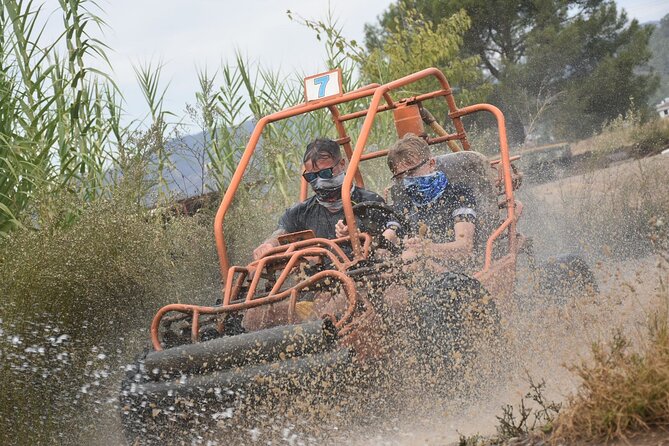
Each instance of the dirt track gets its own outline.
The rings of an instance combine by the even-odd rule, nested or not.
[[[460,435],[493,435],[503,404],[517,405],[528,390],[528,376],[535,381],[545,380],[547,398],[564,402],[577,387],[578,379],[565,367],[588,357],[591,343],[610,339],[615,329],[620,328],[634,340],[639,341],[644,333],[644,322],[659,298],[661,272],[658,268],[658,257],[652,254],[648,243],[632,224],[638,221],[628,223],[631,234],[621,231],[606,244],[607,237],[593,235],[604,218],[625,226],[627,211],[652,204],[663,204],[669,192],[669,155],[637,160],[632,160],[597,171],[527,188],[520,196],[526,203],[525,222],[520,230],[534,237],[538,257],[543,258],[566,252],[576,252],[586,258],[594,270],[600,289],[599,295],[572,300],[567,306],[546,305],[535,302],[519,301],[504,305],[506,333],[513,345],[511,356],[501,358],[491,355],[503,371],[492,388],[470,401],[451,401],[443,411],[414,422],[401,420],[384,432],[372,435],[367,431],[360,445],[410,445],[419,444],[440,445],[458,442]],[[658,433],[634,441],[633,444],[657,444],[666,437]]]

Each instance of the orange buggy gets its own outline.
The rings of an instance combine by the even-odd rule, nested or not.
[[[160,309],[151,323],[152,350],[129,368],[121,393],[121,416],[129,440],[160,439],[166,424],[178,418],[178,402],[186,398],[194,404],[207,400],[198,416],[205,420],[215,416],[214,404],[230,404],[231,400],[259,392],[266,396],[279,386],[282,394],[314,387],[313,375],[321,382],[325,373],[340,384],[353,369],[356,381],[391,348],[385,345],[386,338],[393,337],[394,319],[385,317],[384,297],[390,288],[384,285],[383,267],[388,263],[377,256],[380,221],[393,213],[388,207],[351,204],[350,191],[353,185],[364,186],[361,168],[364,161],[386,156],[387,150],[367,151],[367,141],[375,118],[382,112],[392,111],[399,138],[408,132],[427,135],[424,123],[435,133],[426,139],[430,145],[445,143],[453,153],[437,156],[437,165],[453,181],[467,184],[476,194],[480,237],[478,269],[468,276],[450,275],[433,286],[439,295],[468,292],[476,299],[491,295],[493,301],[507,299],[514,291],[517,258],[526,241],[516,230],[523,205],[514,198],[514,190],[521,185],[521,175],[513,168],[506,137],[504,114],[492,104],[477,104],[458,109],[449,83],[439,69],[429,68],[383,85],[373,84],[345,93],[323,94],[302,104],[261,118],[257,123],[217,212],[214,226],[223,287],[222,297],[212,306],[173,304]],[[274,122],[322,109],[330,110],[339,142],[349,161],[342,189],[343,208],[350,235],[332,240],[314,237],[310,232],[283,235],[281,244],[262,258],[245,266],[230,266],[223,229],[224,219],[265,128]],[[461,118],[476,112],[489,112],[496,118],[499,137],[499,158],[491,160],[471,149]],[[249,332],[243,329],[243,316],[248,309],[281,303],[282,325]],[[340,311],[307,319],[300,314],[300,303],[321,293],[343,295]],[[423,105],[432,100],[444,100],[455,132],[449,134],[435,121]],[[439,88],[414,96],[399,99],[393,96],[396,91],[430,77]],[[413,304],[412,314],[428,318],[441,311],[437,298]],[[449,344],[458,343],[452,329],[440,322],[430,324],[430,333],[418,332],[418,338],[449,331]],[[346,121],[364,119],[358,139],[354,141],[346,131]],[[352,101],[367,104],[359,111],[341,115],[339,105]],[[307,199],[308,185],[302,178],[300,200]],[[323,76],[307,78],[322,83]],[[329,75],[341,76],[337,69]],[[390,195],[399,193],[391,187]]]

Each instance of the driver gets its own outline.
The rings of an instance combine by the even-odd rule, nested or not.
[[[396,225],[391,225],[383,235],[397,244],[400,236],[404,236],[402,259],[407,260],[422,259],[442,264],[449,262],[464,263],[471,259],[474,250],[476,215],[476,202],[472,192],[467,186],[451,183],[444,173],[436,168],[436,160],[432,157],[429,146],[425,140],[409,132],[389,149],[387,161],[395,182],[400,184],[405,198],[394,204],[395,210],[406,216],[406,227],[400,228]]]
[[[279,246],[278,235],[306,230],[312,230],[317,237],[332,239],[336,237],[335,225],[341,224],[344,217],[341,190],[347,165],[337,142],[329,139],[317,139],[307,145],[303,160],[304,169],[303,176],[310,185],[315,194],[310,198],[287,209],[279,221],[278,228],[270,237],[253,251],[254,260],[262,259],[272,248]],[[245,314],[242,324],[246,330],[252,331],[288,322],[287,300],[272,305],[248,309]],[[313,318],[320,314],[331,314],[345,307],[342,295],[324,294],[315,304],[311,302],[297,302],[296,313],[303,320]],[[352,187],[351,194],[353,204],[370,201],[384,203],[383,199],[377,194],[358,187]]]
[[[254,260],[260,259],[273,248],[279,245],[278,236],[283,234],[308,230],[312,230],[317,237],[331,239],[336,238],[335,225],[344,219],[341,190],[346,170],[347,163],[341,152],[339,144],[335,141],[328,139],[317,139],[307,145],[303,160],[304,171],[302,175],[310,185],[315,194],[310,198],[287,209],[279,221],[277,230],[266,240],[253,251]],[[382,198],[377,194],[358,187],[353,186],[351,190],[351,197],[353,204],[366,201],[383,202]]]

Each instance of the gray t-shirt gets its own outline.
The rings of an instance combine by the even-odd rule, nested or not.
[[[343,209],[336,212],[331,212],[323,206],[319,204],[316,197],[312,197],[287,209],[279,221],[279,228],[284,230],[288,233],[297,232],[310,229],[315,233],[316,237],[323,238],[332,239],[336,238],[335,229],[336,223],[340,220],[345,220]],[[353,205],[358,203],[370,201],[377,202],[385,202],[378,194],[356,187],[351,194]]]

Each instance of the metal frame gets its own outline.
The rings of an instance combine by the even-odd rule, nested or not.
[[[383,85],[371,84],[343,95],[298,105],[261,118],[255,126],[215,217],[214,229],[222,282],[225,288],[222,306],[215,307],[175,304],[163,307],[153,319],[151,331],[154,348],[160,350],[159,328],[161,320],[166,313],[174,311],[192,315],[192,341],[197,342],[199,335],[199,315],[204,314],[222,314],[276,302],[290,297],[289,308],[291,321],[299,291],[328,277],[341,283],[348,297],[348,307],[343,317],[336,323],[342,335],[352,331],[352,318],[360,298],[370,312],[368,302],[356,293],[354,281],[345,273],[348,268],[369,255],[370,237],[357,229],[350,193],[354,181],[359,186],[365,185],[358,165],[362,161],[388,155],[386,150],[364,153],[368,137],[377,114],[397,108],[398,104],[415,103],[444,96],[456,133],[428,139],[429,144],[459,140],[464,150],[470,150],[470,145],[461,120],[463,116],[482,111],[490,112],[497,120],[500,148],[500,159],[493,162],[499,173],[499,187],[503,189],[504,201],[500,206],[507,210],[506,218],[487,240],[483,269],[473,275],[478,278],[491,276],[493,263],[493,245],[504,232],[508,234],[508,254],[496,262],[505,270],[514,264],[519,245],[516,235],[516,224],[522,208],[513,198],[514,181],[503,113],[492,104],[477,104],[461,108],[457,107],[449,83],[441,71],[435,68],[429,68]],[[267,256],[244,267],[230,267],[223,226],[224,220],[265,127],[271,123],[324,108],[330,110],[342,146],[349,161],[342,188],[343,209],[350,236],[335,240],[311,239],[292,243],[275,248]],[[328,257],[337,269],[322,271],[285,290],[281,290],[294,267],[309,256]],[[430,77],[435,78],[440,83],[441,89],[395,102],[390,95],[391,91]],[[274,263],[283,263],[283,271],[266,296],[256,296],[256,289],[265,268]],[[367,109],[343,115],[339,113],[338,105],[371,96],[371,103]],[[358,139],[353,148],[343,122],[363,117],[364,122]],[[244,300],[236,299],[244,281],[250,277],[251,282]],[[346,256],[339,245],[350,242],[353,252],[353,259]],[[302,178],[300,192],[300,200],[307,199],[308,185]]]

